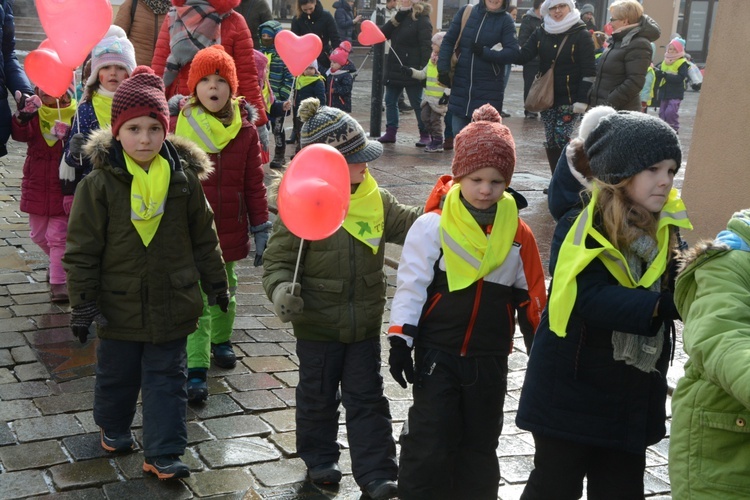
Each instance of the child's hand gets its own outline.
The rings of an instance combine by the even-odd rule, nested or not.
[[[295,314],[300,314],[303,312],[304,302],[300,296],[301,292],[301,285],[298,283],[285,282],[278,285],[274,291],[272,296],[272,300],[274,307],[274,311],[280,320],[285,323],[290,321]]]
[[[389,357],[389,370],[395,381],[404,388],[407,388],[407,383],[413,383],[414,375],[414,366],[411,354],[412,349],[402,337],[398,336],[390,336],[389,340],[391,347]]]
[[[223,313],[227,313],[229,304],[231,297],[229,292],[226,288],[224,290],[213,294],[207,295],[207,302],[209,306],[218,305]]]
[[[266,248],[269,237],[269,233],[272,226],[272,222],[268,221],[263,224],[256,226],[251,226],[251,233],[253,234],[255,246],[255,251],[254,268],[262,265],[263,260],[261,259]]]
[[[16,116],[21,123],[26,123],[32,119],[42,105],[41,99],[36,95],[31,95],[23,94],[19,91],[16,91],[14,95],[17,103],[17,112]]]
[[[71,126],[67,124],[56,119],[52,128],[51,132],[59,141],[65,138]]]
[[[102,326],[107,326],[108,322],[99,309],[95,301],[91,301],[73,307],[71,311],[70,323],[71,331],[79,340],[82,344],[86,342],[90,325],[95,322]]]
[[[83,152],[83,147],[86,142],[86,136],[81,133],[76,133],[70,138],[69,143],[69,153],[75,155],[81,155]]]
[[[413,74],[413,72],[411,68],[407,66],[402,65],[400,68],[400,73],[408,78],[412,78]]]
[[[290,111],[292,107],[292,102],[289,100],[288,100],[283,103],[283,110],[286,112]]]

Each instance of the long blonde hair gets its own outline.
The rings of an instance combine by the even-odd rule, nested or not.
[[[621,252],[628,249],[635,240],[644,234],[648,235],[655,239],[659,216],[649,211],[645,208],[632,202],[627,193],[627,186],[632,182],[634,177],[630,177],[615,184],[609,184],[597,179],[594,181],[599,190],[595,208],[602,226],[604,236]]]

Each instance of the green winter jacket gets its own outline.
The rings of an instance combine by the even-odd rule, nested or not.
[[[669,456],[669,471],[673,499],[750,499],[750,209],[734,215],[728,224],[728,230],[721,233],[713,243],[703,243],[694,249],[676,283],[675,303],[684,320],[684,347],[689,359],[672,398],[672,416]]]
[[[304,312],[292,318],[294,334],[298,339],[321,341],[357,342],[380,334],[386,298],[386,276],[384,270],[385,242],[402,244],[411,225],[422,212],[421,208],[402,205],[386,190],[380,189],[384,210],[385,229],[378,252],[373,254],[372,249],[354,238],[342,227],[329,237],[318,241],[305,241],[297,281],[301,283],[301,296],[304,301]],[[263,286],[270,300],[278,284],[292,281],[301,239],[290,233],[279,217],[275,223],[264,257]]]
[[[212,214],[198,178],[208,175],[212,169],[208,156],[187,140],[173,137],[164,143],[160,154],[170,162],[172,169],[164,214],[154,237],[148,247],[144,246],[130,219],[130,194],[132,177],[127,171],[121,146],[108,128],[93,133],[84,149],[94,165],[92,172],[77,186],[68,228],[66,252],[63,261],[67,274],[70,302],[73,307],[89,301],[96,301],[108,324],[97,328],[98,337],[109,339],[161,343],[185,337],[196,330],[203,307],[198,281],[208,295],[227,289],[227,280]]]

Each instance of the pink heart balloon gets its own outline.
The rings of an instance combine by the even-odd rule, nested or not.
[[[103,37],[109,28],[112,18],[112,8],[109,0],[36,0],[37,11],[43,28],[49,40],[56,51],[61,62],[68,68],[75,68],[83,62],[92,49]]]
[[[308,66],[319,56],[322,51],[322,41],[317,35],[310,33],[300,37],[288,30],[282,30],[274,37],[274,45],[279,55],[293,76],[300,76]]]
[[[54,50],[54,47],[49,39],[45,39],[39,44],[38,49],[50,49]]]
[[[375,23],[369,20],[366,20],[361,23],[361,29],[357,38],[360,44],[367,46],[384,42],[386,40],[385,36]]]
[[[53,49],[45,48],[32,51],[26,56],[24,63],[24,68],[28,76],[32,82],[47,94],[54,97],[59,97],[65,94],[69,87],[73,79],[73,70],[62,63],[58,55]]]

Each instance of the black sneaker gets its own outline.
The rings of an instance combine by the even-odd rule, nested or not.
[[[368,483],[364,488],[365,493],[373,500],[384,500],[394,498],[397,496],[398,492],[397,482],[389,479],[377,479]]]
[[[102,448],[106,451],[112,453],[121,453],[131,451],[134,447],[134,442],[130,430],[125,433],[118,433],[110,431],[106,431],[100,427],[100,443]]]
[[[309,469],[308,470],[308,476],[313,483],[325,485],[336,484],[340,483],[343,476],[337,463],[333,462],[332,463],[322,464]]]
[[[221,368],[230,369],[235,367],[236,363],[236,355],[233,350],[231,341],[227,341],[219,344],[211,344],[211,352],[214,357],[214,364]]]
[[[180,460],[177,455],[164,455],[151,458],[145,458],[143,466],[143,471],[149,473],[155,474],[161,480],[184,478],[190,476],[190,471],[188,466]]]

